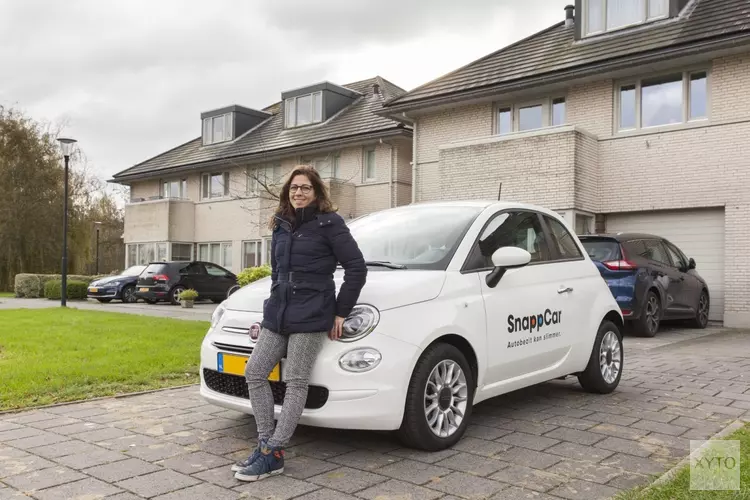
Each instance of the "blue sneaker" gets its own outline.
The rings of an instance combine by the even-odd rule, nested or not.
[[[250,456],[246,459],[238,462],[233,465],[231,469],[233,472],[237,472],[248,467],[257,460],[261,453],[261,447],[265,446],[267,440],[263,439],[260,439],[258,444],[255,449]]]
[[[279,447],[268,447],[266,443],[261,449],[259,457],[251,464],[247,467],[235,473],[235,478],[242,481],[258,481],[270,476],[281,474],[284,470],[284,450]]]

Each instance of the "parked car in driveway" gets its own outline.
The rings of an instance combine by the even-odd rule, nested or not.
[[[95,280],[89,284],[87,292],[87,297],[103,303],[107,303],[113,300],[120,300],[124,303],[134,303],[138,300],[135,293],[135,289],[138,277],[147,267],[143,265],[136,265],[126,269],[119,274],[105,277]]]
[[[195,261],[151,262],[140,276],[137,282],[136,295],[149,303],[156,303],[160,301],[168,301],[173,304],[179,304],[179,294],[186,289],[193,289],[197,291],[199,296],[198,300],[209,299],[218,304],[228,297],[231,289],[237,285],[237,276],[233,273],[222,267],[209,262]]]
[[[618,303],[629,326],[633,326],[634,332],[640,336],[653,337],[657,333],[662,320],[690,319],[695,327],[702,328],[707,327],[710,305],[710,296],[708,284],[697,272],[695,259],[687,257],[676,245],[664,238],[651,234],[620,233],[611,235],[588,235],[579,237],[589,256],[595,263]]]
[[[609,393],[618,386],[623,369],[622,312],[577,238],[556,213],[540,207],[515,203],[470,201],[414,204],[366,215],[347,224],[366,258],[369,273],[358,303],[345,322],[340,340],[326,342],[313,367],[307,399],[300,424],[338,428],[396,431],[406,445],[429,450],[445,449],[458,442],[469,424],[474,405],[495,396],[572,374],[588,392]],[[201,347],[200,394],[210,403],[252,414],[243,369],[261,333],[264,303],[289,285],[265,278],[238,289],[216,309]],[[277,406],[283,404],[285,392],[285,359],[268,376]],[[290,258],[280,246],[274,256],[278,262]],[[343,283],[343,269],[338,270],[334,279],[337,288]],[[304,226],[296,231],[304,237]]]

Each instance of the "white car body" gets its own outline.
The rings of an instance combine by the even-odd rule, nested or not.
[[[455,429],[441,433],[432,417],[409,409],[409,389],[421,358],[428,348],[442,341],[460,349],[471,367],[469,389],[468,408],[489,398],[557,378],[586,371],[601,326],[606,318],[617,339],[609,335],[610,353],[617,365],[616,379],[607,389],[596,392],[609,392],[618,384],[622,368],[621,313],[604,280],[571,230],[570,236],[580,251],[580,258],[524,265],[530,254],[516,247],[500,248],[491,259],[510,265],[494,288],[485,281],[493,269],[465,272],[464,265],[487,225],[498,214],[510,211],[536,212],[557,221],[570,231],[558,213],[536,206],[517,203],[470,201],[410,205],[382,212],[408,217],[417,210],[459,207],[477,208],[478,214],[468,227],[444,269],[396,269],[370,267],[366,283],[358,302],[376,308],[380,319],[372,332],[358,340],[348,342],[327,340],[315,364],[310,379],[310,398],[320,401],[302,412],[301,425],[354,429],[404,431],[407,419],[420,426],[429,420],[435,434],[433,443],[416,444],[434,450],[455,443],[467,425],[457,409],[459,397],[452,401],[443,418],[453,419]],[[218,373],[218,353],[250,354],[255,343],[248,334],[250,326],[261,322],[263,303],[269,294],[271,282],[269,277],[241,288],[218,307],[201,347],[201,396],[210,403],[252,414],[248,397],[238,395],[245,378]],[[343,369],[339,361],[346,352],[362,348],[376,349],[381,359],[368,371],[354,372]],[[461,383],[455,380],[451,390],[440,392],[441,397],[459,394]],[[418,389],[412,389],[413,406],[426,386],[423,380]],[[334,277],[339,287],[344,275],[340,268]],[[595,352],[608,359],[607,352]],[[282,406],[276,405],[277,417]]]

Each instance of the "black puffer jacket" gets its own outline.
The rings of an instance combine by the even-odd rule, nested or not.
[[[292,221],[276,217],[277,224],[272,237],[272,281],[270,297],[264,303],[264,317],[262,326],[272,331],[284,334],[330,331],[333,325],[335,316],[347,317],[356,303],[366,281],[367,269],[363,256],[342,217],[335,213],[320,213],[314,205],[296,211],[296,219]],[[337,298],[333,276],[339,262],[345,270],[344,281]]]

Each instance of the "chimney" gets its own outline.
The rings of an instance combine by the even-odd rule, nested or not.
[[[372,89],[373,87],[373,95],[379,95],[380,93],[380,87],[378,83],[374,83]]]
[[[574,25],[574,9],[575,9],[574,5],[567,5],[564,9],[566,14],[565,17],[565,27],[569,27]]]

